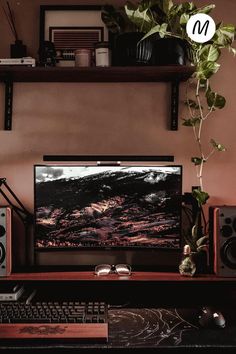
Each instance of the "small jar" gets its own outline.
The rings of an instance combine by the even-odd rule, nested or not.
[[[95,60],[96,66],[102,67],[106,67],[111,65],[111,52],[109,42],[103,41],[95,44]]]
[[[78,49],[76,50],[75,51],[75,66],[82,67],[87,67],[91,66],[91,58],[92,54],[90,49]]]

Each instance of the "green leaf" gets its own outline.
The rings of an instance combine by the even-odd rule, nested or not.
[[[198,229],[197,225],[193,225],[192,229],[191,230],[191,234],[194,241],[196,241],[196,240],[198,237]]]
[[[199,53],[200,60],[203,61],[208,61],[213,62],[217,61],[220,56],[220,52],[219,48],[218,48],[211,44],[208,44],[203,46]]]
[[[186,126],[191,127],[199,125],[200,121],[200,118],[196,117],[196,118],[187,119],[183,119],[184,121],[183,126]]]
[[[224,97],[220,95],[215,92],[211,91],[210,87],[209,87],[206,93],[207,102],[209,109],[222,109],[225,105],[226,101]]]
[[[133,5],[131,8],[130,4],[126,4],[125,6],[125,10],[126,14],[131,22],[135,24],[139,29],[141,31],[146,33],[150,31],[155,25],[154,19],[153,18],[150,14],[150,10],[148,6],[145,10],[141,11],[139,6],[136,10],[133,9]]]
[[[222,47],[228,47],[229,45],[231,46],[234,40],[235,35],[236,31],[236,27],[232,24],[227,24],[223,25],[221,22],[218,27],[217,25],[217,29],[213,38],[214,43],[219,46]]]
[[[216,7],[215,4],[211,4],[200,8],[197,8],[194,12],[193,10],[193,14],[203,13],[208,14]]]
[[[180,18],[179,22],[181,26],[186,25],[190,17],[190,15],[185,13],[183,13],[180,17]]]
[[[169,18],[179,17],[179,20],[183,14],[182,21],[185,21],[185,18],[187,18],[187,16],[191,16],[193,11],[197,8],[196,7],[193,2],[184,2],[181,4],[176,4],[171,7],[169,13]]]
[[[167,32],[167,26],[169,26],[165,23],[163,23],[160,28],[159,33],[160,37],[163,38],[164,38]]]
[[[106,26],[109,31],[113,33],[120,33],[121,31],[122,19],[122,15],[111,5],[106,5],[102,7],[101,17],[103,22]]]
[[[234,36],[235,36],[236,29],[235,25],[231,24],[224,24],[226,25],[221,24],[221,27],[220,25],[219,29],[221,32],[222,33],[226,36],[227,36],[233,40],[234,40]]]
[[[206,235],[201,237],[196,241],[197,247],[200,247],[208,244],[209,239],[208,235]]]
[[[159,0],[159,5],[162,11],[166,14],[168,14],[169,11],[173,5],[173,4],[172,0],[161,0],[160,2]]]
[[[143,40],[154,34],[159,33],[160,31],[161,26],[159,25],[157,25],[153,27],[141,40]]]
[[[195,166],[199,165],[203,162],[204,162],[203,158],[199,157],[192,157],[191,160],[192,164],[193,162]]]
[[[196,78],[202,80],[202,79],[204,80],[208,79],[219,70],[220,64],[210,61],[203,61],[198,64],[196,70]]]
[[[192,2],[183,2],[182,5],[182,7],[180,7],[179,11],[183,12],[181,13],[185,12],[188,13],[192,12],[191,13],[195,10],[196,10],[196,5]]]
[[[155,8],[156,11],[160,11],[166,15],[167,15],[173,4],[172,0],[143,0],[139,2],[138,6],[141,11],[148,9],[146,8],[152,9],[150,8]],[[137,4],[136,7],[137,9]]]
[[[209,198],[209,194],[206,192],[202,191],[199,189],[194,189],[192,192],[193,197],[197,200],[199,206],[204,205]]]
[[[199,109],[199,104],[195,101],[191,99],[187,99],[184,103],[186,103],[184,104],[190,107],[195,109]]]
[[[211,139],[210,142],[214,148],[216,150],[222,152],[226,151],[226,149],[224,145],[216,142],[214,139]]]

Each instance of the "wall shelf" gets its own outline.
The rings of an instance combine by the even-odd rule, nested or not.
[[[171,93],[171,119],[170,130],[178,130],[178,91],[180,81],[185,81],[194,73],[194,67],[190,66],[174,66],[158,66],[114,67],[116,66],[103,68],[101,67],[37,67],[15,66],[4,66],[0,67],[0,82],[5,83],[5,130],[11,130],[12,126],[12,111],[13,89],[13,83],[16,82],[62,82],[98,82],[111,82],[115,83],[122,82],[171,82],[172,86]]]
[[[47,67],[5,66],[0,67],[0,81],[5,82],[3,81],[11,80],[14,82],[157,82],[180,81],[185,81],[191,76],[194,71],[194,67],[188,66],[176,66],[162,66],[116,67],[68,67]]]

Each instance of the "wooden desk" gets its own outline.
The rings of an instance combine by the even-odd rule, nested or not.
[[[23,342],[14,343],[10,342],[0,342],[0,353],[57,353],[119,353],[160,353],[170,351],[174,353],[216,353],[220,352],[231,353],[236,353],[236,308],[235,304],[236,292],[236,278],[219,278],[213,275],[204,275],[191,278],[182,277],[177,273],[135,272],[129,277],[121,277],[114,274],[100,277],[94,275],[92,271],[84,272],[59,272],[23,273],[16,273],[0,281],[19,281],[46,294],[60,294],[67,299],[73,295],[94,299],[98,298],[106,301],[110,304],[109,315],[109,342],[105,344],[85,344],[69,342],[57,343],[50,342],[46,340],[40,343],[33,342],[29,343]],[[201,305],[213,305],[224,313],[227,320],[227,326],[224,330],[214,329],[200,329],[197,322],[197,313]]]

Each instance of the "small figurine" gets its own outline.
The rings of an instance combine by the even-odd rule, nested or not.
[[[56,62],[57,62],[56,58],[57,54],[55,48],[54,43],[50,41],[43,41],[40,46],[38,51],[39,57],[39,65],[44,66],[56,66]]]

